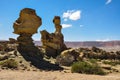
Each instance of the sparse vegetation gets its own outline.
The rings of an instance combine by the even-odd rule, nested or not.
[[[115,68],[117,69],[111,68],[114,67],[118,67],[114,65],[120,65],[119,56],[120,56],[119,51],[117,52],[108,52],[98,48],[94,47],[91,48],[85,48],[71,49],[67,49],[66,53],[62,53],[61,55],[57,56],[57,58],[56,59],[52,58],[51,58],[44,56],[44,60],[48,61],[53,64],[59,64],[59,66],[65,66],[69,67],[69,71],[71,68],[71,72],[80,73],[90,74],[94,74],[103,75],[112,71],[115,72],[119,71],[119,69]],[[1,69],[15,69],[17,68],[19,70],[32,70],[37,69],[30,65],[33,65],[29,63],[25,61],[24,62],[24,57],[21,56],[17,50],[16,51],[14,50],[12,54],[12,52],[8,52],[4,51],[4,54],[0,53],[0,65]],[[1,52],[3,52],[2,50]]]
[[[120,65],[120,61],[118,60],[110,61],[112,60],[108,61],[103,61],[104,64],[108,64],[113,66]]]
[[[105,75],[105,73],[101,68],[101,67],[96,64],[91,64],[87,62],[77,62],[73,64],[71,70],[72,72],[79,73],[91,74],[104,75]]]
[[[95,64],[96,62],[97,64],[97,60],[95,59],[89,59],[90,62]]]
[[[13,68],[14,69],[18,67],[18,63],[13,59],[9,59],[5,60],[1,62],[0,63],[1,67]]]
[[[8,59],[8,56],[0,56],[0,61]]]

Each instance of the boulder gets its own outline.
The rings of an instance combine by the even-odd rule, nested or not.
[[[9,38],[9,43],[13,44],[18,42],[17,41],[17,40],[13,38]]]
[[[82,54],[80,54],[80,53],[75,50],[77,49],[67,49],[69,50],[65,50],[62,52],[61,53],[58,57],[57,55],[56,62],[56,63],[62,65],[66,66],[70,66],[74,61],[77,61]]]

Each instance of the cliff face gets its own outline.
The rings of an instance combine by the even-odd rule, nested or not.
[[[86,42],[66,42],[65,44],[69,47],[89,47],[93,46],[98,47],[109,47],[120,46],[120,41],[110,41],[102,42],[98,41],[100,42],[96,41],[88,41]]]
[[[93,46],[98,47],[109,47],[120,46],[120,41],[110,41],[102,42],[98,41],[100,42],[96,41],[87,41],[85,42],[65,42],[66,46],[69,47],[89,47]],[[37,41],[35,41],[36,46],[37,45],[41,45],[41,42]]]

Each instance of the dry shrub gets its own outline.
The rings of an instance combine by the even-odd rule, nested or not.
[[[105,75],[105,73],[102,69],[101,67],[96,64],[91,64],[87,62],[77,62],[73,64],[71,70],[72,72],[79,73],[91,74],[104,75]]]
[[[13,68],[14,69],[18,67],[18,63],[13,59],[9,59],[5,60],[1,62],[0,63],[1,67]]]

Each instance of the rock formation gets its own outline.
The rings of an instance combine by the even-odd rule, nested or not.
[[[9,43],[13,44],[16,43],[18,43],[16,42],[18,41],[13,38],[9,38]]]
[[[55,24],[55,29],[56,29],[54,33],[50,33],[45,30],[41,31],[41,35],[42,35],[41,39],[44,50],[45,48],[46,54],[47,56],[52,57],[50,56],[55,57],[61,53],[59,52],[61,52],[66,49],[66,45],[64,43],[64,38],[62,33],[61,32],[62,26],[59,24],[61,23],[60,18],[59,16],[55,16],[53,20],[54,26]]]
[[[68,49],[63,51],[62,51],[60,55],[58,57],[57,55],[56,62],[56,63],[60,65],[69,66],[75,61],[77,61],[80,56],[80,53],[78,52],[74,49]]]
[[[26,9],[21,10],[19,17],[14,23],[13,25],[14,31],[13,33],[20,35],[17,39],[17,41],[19,45],[17,48],[20,53],[25,57],[26,57],[26,56],[31,58],[32,57],[34,56],[34,58],[41,56],[39,53],[39,49],[36,47],[34,45],[32,37],[33,34],[37,33],[37,30],[42,23],[41,19],[38,15],[37,17],[35,10],[28,8],[24,8]]]
[[[37,31],[37,30],[42,23],[41,19],[38,15],[37,17],[35,10],[28,8],[24,8],[26,9],[21,10],[19,17],[14,23],[13,28],[14,28],[14,32],[15,34],[19,34],[19,35],[23,33],[31,34],[31,35],[38,32]]]

